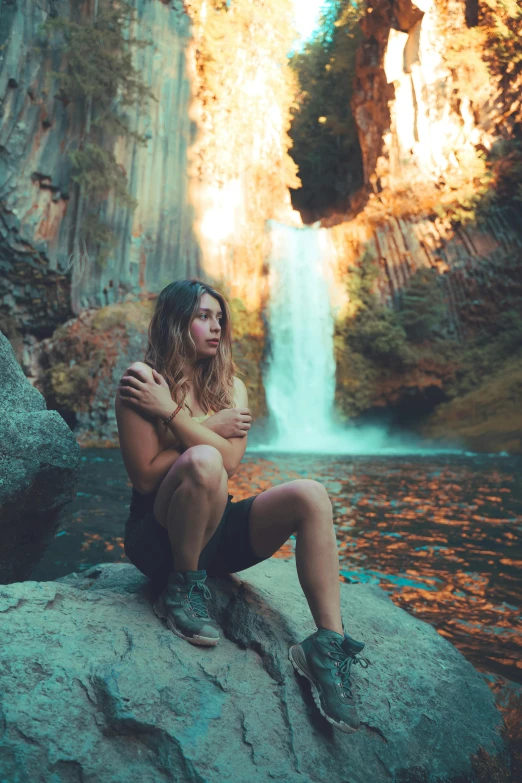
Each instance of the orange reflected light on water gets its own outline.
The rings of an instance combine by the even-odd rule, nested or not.
[[[522,507],[509,508],[511,488],[499,485],[514,480],[512,476],[494,470],[487,476],[491,486],[484,486],[484,475],[479,478],[470,467],[442,467],[430,474],[429,465],[420,466],[412,463],[396,466],[377,463],[367,472],[363,464],[353,462],[349,473],[345,465],[328,463],[328,474],[335,477],[335,482],[328,482],[321,475],[320,458],[307,457],[307,472],[295,470],[297,461],[285,455],[280,464],[266,459],[245,463],[231,481],[231,494],[247,497],[271,486],[301,477],[316,478],[327,486],[332,503],[339,547],[341,580],[373,581],[387,591],[394,602],[414,615],[431,623],[476,665],[515,678],[522,665],[522,636],[520,622],[519,570],[522,560],[506,555],[506,550],[515,545],[520,552],[521,536],[514,533],[513,523],[522,524]],[[295,546],[287,543],[275,556],[285,558],[294,556]]]

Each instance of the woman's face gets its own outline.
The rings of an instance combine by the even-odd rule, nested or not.
[[[214,356],[217,352],[219,342],[221,338],[221,320],[222,312],[219,302],[216,298],[205,292],[202,296],[198,309],[190,327],[190,333],[195,344],[198,354],[198,358],[204,358]]]

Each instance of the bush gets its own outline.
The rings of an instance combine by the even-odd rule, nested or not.
[[[497,320],[498,335],[497,339],[497,343],[501,352],[507,357],[522,347],[522,312],[511,309],[500,314]]]
[[[433,336],[441,333],[443,321],[446,311],[445,304],[438,273],[434,270],[429,268],[421,268],[414,273],[403,290],[400,310],[397,315],[398,321],[404,329],[409,340],[414,343],[420,343]]]
[[[405,329],[398,323],[396,312],[376,305],[361,309],[347,330],[347,341],[353,350],[385,366],[398,365],[402,367],[407,364],[410,357]]]

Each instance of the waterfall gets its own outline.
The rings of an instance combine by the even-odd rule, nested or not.
[[[266,312],[268,352],[263,380],[267,399],[268,419],[260,428],[255,427],[251,433],[248,451],[291,452],[325,454],[350,454],[453,453],[460,450],[428,444],[412,434],[390,434],[385,423],[357,425],[344,421],[334,410],[335,379],[336,371],[334,351],[335,284],[333,273],[335,249],[329,230],[313,227],[292,227],[270,220],[267,225],[272,246],[268,257],[269,287]]]
[[[335,387],[335,361],[333,347],[334,322],[330,300],[331,264],[335,251],[328,230],[309,227],[296,228],[269,221],[271,248],[269,259],[269,299],[267,309],[269,349],[269,361],[264,381],[270,418],[269,428],[274,434],[271,447],[294,451],[313,451],[331,434],[334,426],[332,419]]]

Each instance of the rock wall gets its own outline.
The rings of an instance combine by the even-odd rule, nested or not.
[[[456,0],[419,0],[415,4],[409,0],[369,0],[367,12],[361,23],[364,40],[357,53],[356,75],[352,106],[358,129],[363,158],[365,180],[375,191],[426,182],[444,185],[446,178],[462,179],[464,167],[472,168],[478,149],[490,149],[498,132],[495,126],[496,112],[493,107],[496,88],[494,80],[483,83],[473,99],[461,89],[461,77],[446,57],[451,37],[466,29],[465,4]]]
[[[480,63],[484,71],[474,94],[470,95],[466,61],[455,62],[453,38],[468,33],[465,4],[451,0],[398,0],[371,0],[361,23],[364,39],[357,52],[353,106],[363,157],[367,200],[356,219],[346,223],[339,215],[327,224],[343,223],[337,231],[341,268],[347,272],[361,254],[368,252],[379,262],[382,272],[377,286],[383,304],[398,306],[402,289],[414,271],[425,265],[438,270],[447,305],[449,332],[460,338],[466,335],[465,314],[480,288],[480,300],[498,297],[494,284],[488,292],[486,277],[494,283],[506,263],[520,255],[521,242],[519,202],[484,210],[479,221],[473,216],[488,177],[482,155],[512,133],[517,114],[513,110],[507,123],[500,115],[502,84],[487,72],[479,50],[469,51],[470,61]]]
[[[298,185],[293,164],[288,155],[287,116],[292,95],[285,71],[286,46],[270,35],[270,21],[261,16],[255,25],[263,45],[249,37],[249,26],[235,20],[234,9],[220,9],[226,25],[238,32],[226,55],[228,87],[217,104],[201,74],[200,52],[212,37],[206,4],[133,0],[138,18],[133,34],[152,43],[134,51],[135,64],[155,96],[147,111],[125,109],[133,130],[149,139],[146,147],[124,137],[106,139],[127,177],[130,195],[139,203],[134,211],[122,206],[108,193],[105,219],[119,240],[105,267],[94,256],[75,251],[77,188],[71,180],[71,164],[67,153],[77,148],[84,125],[82,107],[59,98],[58,83],[51,73],[68,67],[58,50],[42,48],[39,28],[49,13],[58,10],[50,0],[37,4],[23,0],[8,8],[2,24],[3,56],[0,62],[0,110],[2,114],[0,186],[0,265],[6,277],[0,288],[0,313],[5,330],[47,336],[64,320],[86,308],[100,307],[159,290],[173,279],[198,275],[224,287],[231,296],[241,297],[248,308],[261,307],[263,293],[264,225],[267,218],[292,216],[287,184]],[[69,8],[71,20],[92,18],[92,6],[87,0],[72,0]]]
[[[127,175],[131,194],[139,201],[134,214],[108,199],[107,220],[118,235],[118,248],[104,269],[93,258],[71,257],[75,227],[75,188],[71,180],[71,164],[66,153],[77,146],[82,126],[78,108],[57,98],[57,82],[49,72],[67,67],[58,54],[40,49],[38,29],[54,6],[49,0],[38,4],[25,0],[6,7],[2,36],[5,46],[0,66],[0,88],[2,120],[0,139],[2,154],[0,229],[0,262],[6,277],[0,289],[0,309],[26,331],[49,334],[67,316],[87,307],[99,307],[148,290],[157,290],[173,278],[200,273],[200,251],[193,232],[193,207],[188,198],[188,149],[195,135],[195,126],[189,116],[191,93],[186,57],[191,25],[180,1],[171,3],[136,1],[138,37],[151,39],[153,44],[137,51],[137,64],[156,97],[147,113],[136,113],[133,126],[151,139],[147,146],[116,142],[115,153]],[[70,7],[71,19],[92,12],[85,0],[72,0]]]
[[[266,221],[270,219],[301,225],[300,215],[292,210],[289,187],[299,187],[297,167],[288,153],[291,142],[289,137],[290,109],[296,91],[287,56],[294,43],[291,0],[269,0],[259,5],[248,0],[237,0],[216,11],[216,6],[200,0],[189,0],[186,5],[194,25],[193,82],[195,97],[191,110],[200,132],[191,152],[191,196],[196,208],[195,228],[202,252],[202,262],[205,273],[225,282],[230,296],[240,298],[249,311],[261,310],[267,298],[266,260],[269,245],[265,231]]]
[[[367,209],[353,221],[339,224],[331,229],[338,256],[337,281],[346,281],[356,268],[365,254],[369,254],[378,264],[381,271],[376,284],[376,292],[382,304],[396,308],[400,306],[402,292],[409,279],[418,269],[431,268],[438,273],[446,307],[446,334],[460,340],[473,335],[476,327],[503,308],[510,296],[522,299],[522,283],[517,285],[517,271],[522,250],[522,234],[519,229],[517,213],[512,209],[496,210],[479,223],[456,226],[448,219],[422,215],[401,217],[372,218],[371,211]]]

